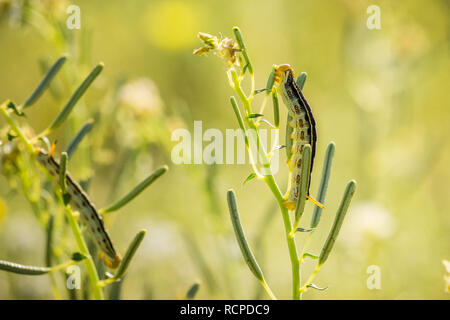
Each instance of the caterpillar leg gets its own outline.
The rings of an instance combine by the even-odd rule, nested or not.
[[[286,200],[287,201],[283,201],[285,202],[283,203],[286,208],[291,211],[294,210],[295,210],[296,206],[296,203],[295,202]]]
[[[51,145],[51,149],[50,149],[48,154],[50,158],[51,157],[52,157],[56,149],[56,141]]]
[[[312,196],[308,195],[307,197],[307,201],[308,200],[312,202],[319,207],[323,209],[325,209],[324,205],[322,204],[314,198]]]
[[[284,205],[288,210],[295,210],[296,206],[296,202],[292,201],[286,201],[285,200]],[[325,206],[318,201],[314,198],[310,196],[307,196],[307,200],[311,201],[312,202],[317,206],[323,209],[325,209]]]
[[[100,252],[98,256],[99,260],[103,260],[104,265],[111,269],[116,269],[119,265],[121,261],[122,260],[120,255],[117,254],[113,260],[112,260],[105,256],[106,255],[102,252]]]

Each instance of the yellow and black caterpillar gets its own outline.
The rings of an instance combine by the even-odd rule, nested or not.
[[[291,181],[290,188],[287,199],[284,203],[285,207],[291,210],[295,210],[299,193],[299,186],[301,178],[302,150],[304,145],[309,144],[311,147],[311,162],[310,171],[312,171],[313,167],[317,141],[316,123],[310,106],[295,81],[293,69],[290,65],[284,64],[278,66],[276,70],[275,80],[279,85],[279,90],[283,100],[288,109],[288,114],[287,133],[288,137],[291,141],[288,154],[290,155],[287,162],[291,173]],[[324,207],[309,195],[309,190],[310,180],[308,186],[307,199],[314,202],[317,206]]]
[[[116,252],[110,237],[104,225],[102,217],[81,187],[71,176],[67,171],[66,176],[66,189],[67,193],[70,197],[70,204],[73,208],[75,210],[79,211],[81,220],[87,225],[87,230],[94,238],[99,247],[106,256],[104,260],[105,265],[114,269],[120,264],[121,259],[120,255]],[[40,149],[37,152],[37,160],[48,172],[53,177],[59,177],[60,171],[60,166],[52,155],[52,152],[47,153]]]

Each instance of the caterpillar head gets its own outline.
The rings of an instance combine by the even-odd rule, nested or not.
[[[291,74],[293,78],[293,68],[288,64],[281,64],[276,67],[275,74],[275,83],[279,85],[281,82],[283,78],[287,78]]]
[[[49,147],[48,153],[42,148],[39,147],[35,149],[35,154],[39,157],[49,157],[53,156],[54,153],[56,148],[56,142]]]

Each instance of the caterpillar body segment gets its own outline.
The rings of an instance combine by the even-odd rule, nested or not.
[[[71,176],[67,171],[66,176],[66,191],[70,198],[70,204],[73,208],[75,210],[79,211],[82,222],[86,224],[88,232],[93,236],[97,244],[101,250],[106,256],[104,260],[105,265],[111,268],[117,268],[120,263],[121,258],[115,249],[108,233],[104,225],[103,219],[95,207],[81,187]],[[37,160],[48,172],[53,177],[58,178],[60,173],[60,166],[59,164],[52,155],[53,147],[50,153],[45,153],[42,149],[37,150]]]
[[[311,145],[311,164],[310,171],[312,171],[314,162],[317,140],[316,123],[310,106],[295,81],[293,69],[290,65],[284,64],[277,67],[275,74],[275,81],[277,84],[284,103],[288,109],[288,117],[286,135],[287,154],[288,156],[287,162],[291,175],[290,188],[287,199],[284,204],[290,210],[295,210],[299,193],[299,185],[302,178],[301,174],[302,156],[303,146],[307,144]],[[307,199],[322,207],[324,206],[309,195],[309,190],[310,180],[308,186]]]
[[[287,162],[289,163],[293,153],[293,147],[292,149],[293,142],[292,135],[294,128],[289,125],[289,124],[292,120],[291,114],[288,112],[286,124],[286,136],[285,140],[286,148]]]

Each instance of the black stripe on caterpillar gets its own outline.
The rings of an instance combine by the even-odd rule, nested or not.
[[[105,263],[108,267],[115,268],[119,265],[121,259],[120,255],[116,252],[110,237],[104,225],[103,220],[97,209],[78,183],[74,180],[68,172],[66,174],[66,190],[70,197],[70,205],[76,210],[80,212],[80,218],[87,226],[87,230],[94,238],[100,249],[105,253],[109,260],[105,259]],[[56,178],[59,177],[60,171],[60,165],[51,154],[46,153],[41,150],[37,150],[37,160],[48,172],[51,176]]]

